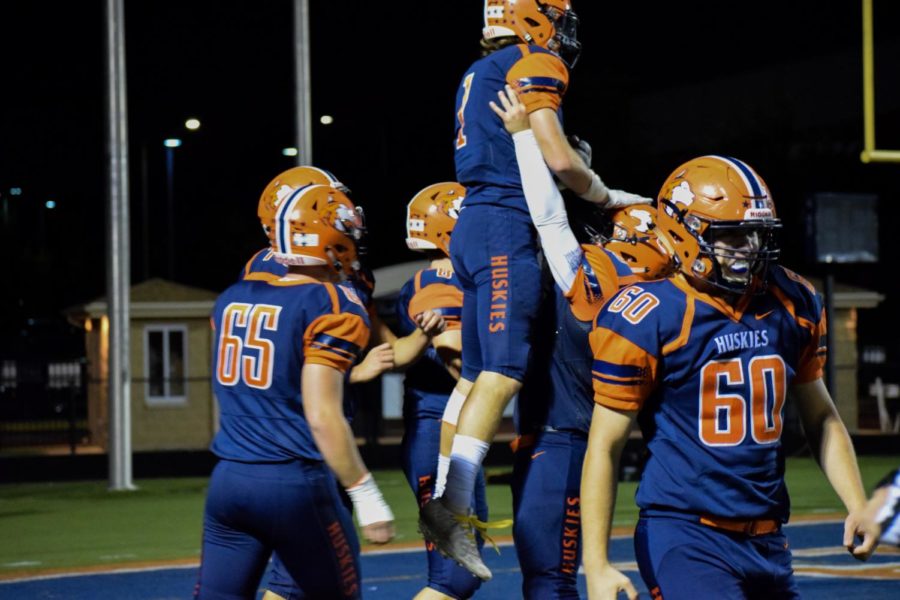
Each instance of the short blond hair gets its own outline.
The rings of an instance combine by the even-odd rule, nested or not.
[[[516,36],[503,36],[490,39],[486,39],[482,38],[480,41],[481,51],[481,56],[483,57],[509,46],[523,43]]]

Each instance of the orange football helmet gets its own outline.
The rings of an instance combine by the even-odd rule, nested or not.
[[[406,224],[407,235],[406,242],[408,247],[413,250],[440,250],[449,257],[450,236],[458,218],[461,205],[467,191],[461,184],[454,182],[445,182],[428,186],[416,194],[408,204]]]
[[[649,204],[640,204],[626,207],[614,212],[610,218],[612,222],[612,231],[610,236],[602,239],[602,245],[625,262],[637,276],[643,279],[657,279],[667,276],[672,270],[672,262],[665,249],[658,241],[656,229],[656,208]]]
[[[261,194],[258,205],[258,216],[266,234],[271,241],[274,229],[274,219],[278,208],[282,200],[300,188],[311,185],[328,185],[348,195],[351,191],[329,171],[310,166],[298,166],[284,171],[271,180]]]
[[[275,260],[281,264],[306,266],[327,265],[345,277],[353,277],[360,267],[357,254],[357,242],[363,237],[365,228],[360,215],[353,204],[344,193],[328,185],[312,185],[297,189],[281,201],[276,212],[271,243]]]
[[[676,267],[686,275],[702,280],[730,293],[743,293],[753,289],[761,289],[769,262],[777,260],[779,252],[774,235],[781,226],[767,186],[760,176],[746,164],[734,158],[711,155],[692,159],[679,167],[667,178],[658,195],[657,235],[675,261]]]
[[[573,68],[581,51],[581,45],[577,38],[578,17],[571,9],[571,1],[565,0],[485,0],[483,38],[487,40],[500,37],[515,36],[523,42],[546,48],[559,55],[569,68]]]

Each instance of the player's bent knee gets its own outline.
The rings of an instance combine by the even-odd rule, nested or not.
[[[491,371],[482,371],[475,382],[481,387],[483,386],[499,395],[507,396],[510,398],[521,390],[522,386],[522,382],[512,377]]]

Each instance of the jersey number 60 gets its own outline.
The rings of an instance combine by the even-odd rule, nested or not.
[[[748,407],[745,395],[720,391],[723,386],[742,386],[745,382],[744,361],[740,358],[708,362],[701,371],[699,434],[703,443],[709,446],[736,446],[745,439]],[[752,437],[757,444],[768,444],[779,441],[783,427],[783,410],[786,393],[786,368],[783,359],[777,355],[752,357],[747,365],[747,375],[749,379],[749,418]]]
[[[272,305],[258,304],[231,303],[225,307],[222,318],[221,333],[217,350],[217,363],[216,376],[220,384],[227,386],[235,386],[243,377],[243,382],[250,387],[261,389],[267,389],[271,386],[274,361],[274,345],[272,341],[262,337],[262,330],[276,331],[281,307]],[[245,328],[243,337],[234,333],[235,328]],[[245,351],[252,350],[252,354]]]

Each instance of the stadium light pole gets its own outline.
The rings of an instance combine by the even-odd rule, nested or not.
[[[308,0],[294,0],[294,29],[295,63],[296,145],[298,152],[296,156],[297,165],[313,165],[311,128],[312,124],[311,109],[310,54],[309,37],[309,9]]]
[[[107,110],[108,207],[107,240],[107,305],[110,325],[109,332],[108,377],[109,411],[108,428],[109,489],[118,491],[135,489],[132,479],[129,346],[130,308],[130,263],[128,167],[127,102],[124,25],[124,0],[106,0]]]
[[[174,206],[174,150],[182,145],[182,140],[178,138],[169,138],[164,140],[164,146],[166,150],[166,185],[167,201],[168,233],[167,256],[168,274],[169,280],[174,279],[175,275],[175,229]]]

